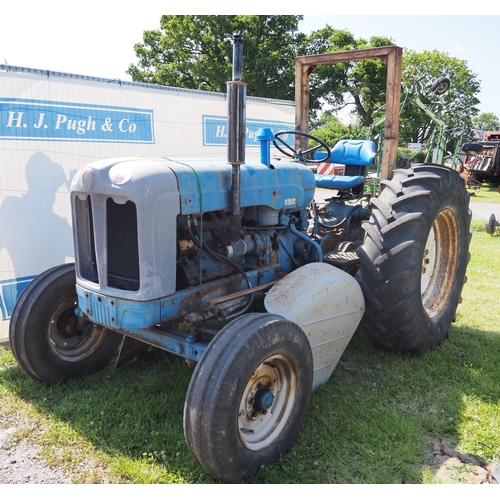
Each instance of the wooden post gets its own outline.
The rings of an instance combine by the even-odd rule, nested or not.
[[[309,76],[316,66],[311,66],[310,64],[304,63],[300,60],[302,58],[296,58],[295,67],[295,130],[304,132],[308,132],[309,114],[309,107],[310,103],[309,98],[310,93]],[[300,148],[305,149],[307,138],[299,136],[295,136],[295,149],[298,150]]]
[[[402,48],[395,46],[388,46],[333,53],[303,56],[297,57],[295,64],[295,125],[297,131],[307,132],[309,120],[309,76],[318,65],[378,58],[387,66],[386,97],[386,117],[383,135],[384,139],[379,147],[383,147],[383,152],[380,179],[384,180],[389,178],[396,163],[399,127],[399,116],[401,85],[402,59]],[[299,148],[300,142],[296,136],[295,148]]]
[[[380,181],[385,180],[391,177],[392,170],[395,166],[397,161],[397,154],[399,127],[400,97],[401,93],[402,51],[401,47],[394,47],[387,55],[386,108],[386,114],[384,128],[383,153],[380,171]]]

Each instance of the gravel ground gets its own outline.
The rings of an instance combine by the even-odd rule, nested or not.
[[[493,213],[498,221],[500,218],[500,204],[495,203],[475,202],[473,198],[471,198],[470,205],[474,219],[485,221],[488,216]]]
[[[71,482],[63,473],[60,469],[48,467],[45,462],[36,458],[40,450],[40,446],[34,445],[26,441],[16,442],[12,438],[18,429],[14,426],[12,421],[8,422],[5,417],[0,416],[0,484],[66,484]],[[11,425],[10,427],[3,427],[4,424]]]

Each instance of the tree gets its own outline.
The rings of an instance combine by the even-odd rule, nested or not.
[[[375,59],[361,61],[341,63],[330,65],[318,66],[310,76],[311,98],[311,109],[313,113],[321,107],[321,102],[328,104],[336,112],[348,106],[354,106],[356,121],[363,125],[369,125],[373,122],[376,110],[385,102],[386,68],[380,60]],[[303,54],[318,54],[386,46],[395,44],[392,39],[384,37],[371,37],[368,41],[362,38],[357,39],[349,32],[345,30],[336,30],[327,25],[325,28],[314,32],[304,39],[301,50]]]
[[[294,62],[299,44],[304,36],[298,32],[298,24],[303,16],[239,15],[224,16],[206,15],[162,15],[159,30],[144,31],[143,42],[136,44],[134,50],[140,62],[130,65],[127,71],[135,81],[226,93],[226,82],[231,80],[232,72],[232,45],[230,39],[233,34],[241,32],[244,36],[243,63],[243,79],[247,85],[247,95],[280,99],[294,99]]]
[[[332,111],[325,111],[318,120],[311,125],[311,134],[323,141],[327,144],[332,147],[340,140],[345,139],[356,139],[362,137],[367,133],[363,131],[361,126],[357,125],[346,125],[341,122],[339,118],[332,113]]]
[[[472,118],[472,122],[474,127],[483,131],[495,131],[500,130],[500,121],[496,114],[492,112],[484,112]]]
[[[244,33],[243,79],[247,85],[247,95],[294,100],[294,62],[296,56],[394,45],[394,41],[388,37],[355,38],[348,30],[337,30],[328,26],[307,36],[298,31],[298,24],[303,16],[239,15],[225,16],[163,15],[160,22],[160,30],[144,31],[143,42],[134,46],[139,63],[130,65],[127,72],[136,81],[225,93],[232,71],[232,47],[229,38],[235,33]],[[419,87],[421,100],[446,121],[450,147],[455,141],[469,139],[472,128],[472,119],[478,112],[476,106],[480,82],[464,61],[434,50],[419,53],[405,49],[403,59],[403,86],[409,93]],[[323,108],[339,111],[352,105],[355,123],[368,127],[383,116],[386,93],[386,67],[379,59],[319,66],[310,74],[310,103],[311,119],[315,119]],[[409,99],[400,119],[400,143],[417,142],[424,143],[429,140],[435,127],[435,121]],[[438,99],[426,95],[433,81],[444,74],[452,81],[449,92]]]

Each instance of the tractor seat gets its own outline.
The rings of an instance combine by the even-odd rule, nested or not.
[[[318,167],[317,172],[315,176],[316,186],[329,189],[341,191],[349,191],[363,184],[367,171],[367,166],[372,164],[376,154],[375,142],[374,141],[345,139],[338,141],[332,149],[329,157],[323,152],[314,152],[314,160],[324,160]],[[344,171],[345,175],[327,175],[327,171],[331,171],[331,163],[345,165]]]
[[[314,152],[314,160],[324,160],[324,162],[358,166],[367,166],[373,163],[373,161],[376,155],[375,143],[373,141],[347,139],[338,141],[332,149],[329,157],[327,158],[325,152]]]
[[[365,179],[364,176],[345,176],[333,175],[315,174],[315,184],[317,187],[341,191],[346,190],[350,190],[364,183]]]

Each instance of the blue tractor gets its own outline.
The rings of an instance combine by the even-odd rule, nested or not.
[[[118,365],[153,346],[183,357],[195,366],[185,402],[184,433],[192,455],[209,474],[229,482],[242,482],[262,466],[277,459],[289,448],[304,421],[311,392],[328,380],[355,330],[361,324],[375,344],[393,351],[422,352],[440,342],[448,333],[460,300],[468,259],[470,214],[465,183],[455,171],[436,164],[420,164],[393,171],[390,180],[383,180],[381,196],[366,201],[363,191],[367,167],[376,155],[373,143],[348,140],[332,148],[299,130],[275,134],[264,128],[257,134],[261,147],[261,159],[245,162],[244,142],[246,89],[242,79],[242,36],[234,36],[233,81],[228,84],[228,161],[130,158],[96,161],[76,174],[70,187],[76,262],[47,270],[28,286],[17,303],[10,324],[10,340],[14,356],[28,375],[41,382],[51,384],[100,369],[116,357]],[[349,176],[314,175],[310,164],[326,161],[347,164]],[[285,158],[270,157],[272,144],[284,154]],[[295,145],[306,138],[306,147]],[[288,136],[298,139],[291,146]]]

